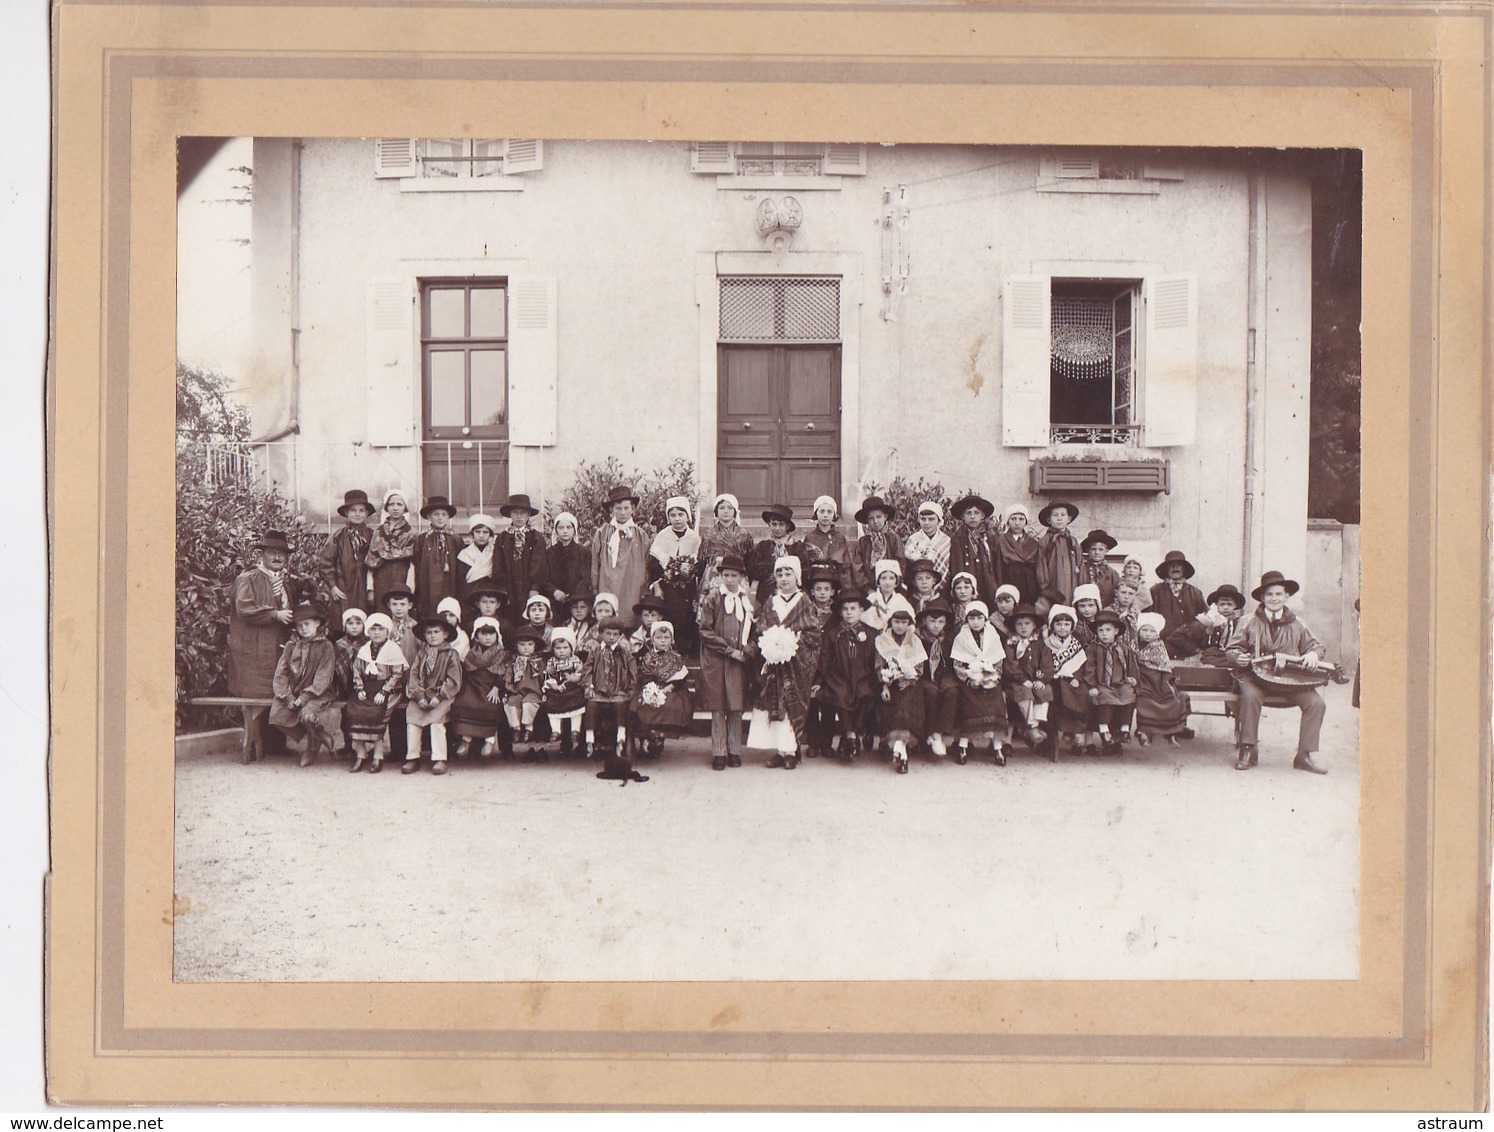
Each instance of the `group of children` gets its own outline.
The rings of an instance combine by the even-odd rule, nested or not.
[[[1202,595],[1185,554],[1169,551],[1148,588],[1135,558],[1116,571],[1106,560],[1118,541],[1100,529],[1080,540],[1069,530],[1080,510],[1065,500],[1042,507],[1036,534],[1023,504],[1008,506],[995,526],[995,506],[975,494],[955,502],[952,535],[937,502],[918,506],[918,529],[903,542],[892,527],[893,507],[872,495],[854,515],[863,531],[853,542],[840,533],[835,500],[815,501],[815,527],[797,539],[792,509],[775,505],[762,513],[769,537],[753,544],[730,494],[716,496],[713,523],[693,530],[688,499],[668,500],[669,525],[655,536],[632,518],[638,497],[623,487],[612,492],[589,548],[578,542],[575,516],[561,513],[547,545],[527,496],[514,495],[500,512],[512,522],[502,534],[485,514],[471,517],[466,543],[450,530],[456,510],[438,496],[419,511],[431,529],[414,534],[401,493],[386,494],[379,526],[366,528],[373,508],[364,492],[349,491],[339,512],[349,520],[322,549],[317,605],[277,611],[276,620],[295,629],[274,670],[271,724],[307,739],[303,765],[339,745],[331,710],[339,700],[354,773],[393,758],[410,774],[419,768],[427,730],[433,772],[445,774],[449,755],[513,756],[516,741],[544,760],[539,744],[558,740],[561,756],[604,752],[614,757],[603,776],[642,779],[623,760],[629,744],[657,756],[666,737],[688,731],[697,705],[711,716],[713,770],[740,766],[743,748],[767,749],[771,766],[793,769],[803,757],[855,758],[863,749],[880,748],[902,774],[916,746],[963,763],[978,749],[1004,765],[1015,737],[1055,760],[1060,746],[1114,756],[1126,743],[1189,738],[1187,697],[1175,685],[1175,661],[1239,667],[1229,653],[1245,602],[1232,584]],[[687,660],[698,652],[700,672],[692,690]]]

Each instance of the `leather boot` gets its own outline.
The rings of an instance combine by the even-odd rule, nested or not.
[[[1328,773],[1327,769],[1314,761],[1310,752],[1299,751],[1293,763],[1294,768],[1316,774],[1323,775]]]
[[[1239,749],[1237,761],[1234,768],[1242,771],[1257,766],[1258,758],[1257,748],[1253,745],[1242,745]]]

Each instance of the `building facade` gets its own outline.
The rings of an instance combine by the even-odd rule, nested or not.
[[[734,491],[749,512],[775,499],[804,510],[820,493],[838,497],[849,516],[866,484],[900,476],[979,490],[998,505],[1069,497],[1084,511],[1078,527],[1103,526],[1146,561],[1183,548],[1208,582],[1244,582],[1273,567],[1298,577],[1306,565],[1312,186],[1285,158],[1195,150],[1164,153],[971,146],[413,139],[256,139],[253,163],[254,366],[247,379],[256,437],[313,522],[330,516],[345,487],[449,495],[466,514],[515,491],[556,499],[581,462],[613,456],[642,469],[690,458],[705,489]]]

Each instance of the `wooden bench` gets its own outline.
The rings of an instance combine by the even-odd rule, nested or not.
[[[272,701],[270,697],[201,696],[188,699],[193,706],[214,707],[238,707],[242,709],[244,736],[240,762],[246,764],[263,758],[264,727]]]

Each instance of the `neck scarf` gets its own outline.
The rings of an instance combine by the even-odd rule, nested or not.
[[[1004,560],[1026,563],[1035,563],[1038,555],[1039,547],[1037,540],[1028,536],[1024,533],[1019,537],[1008,531],[1004,531],[1000,537],[1001,555]]]
[[[785,598],[780,592],[775,592],[771,600],[773,610],[779,621],[783,622],[798,603],[802,596],[802,591],[796,591],[791,595]]]
[[[743,592],[722,589],[722,608],[727,616],[741,619],[742,624],[741,635],[741,646],[745,646],[750,638],[753,610],[750,598]]]
[[[1055,669],[1060,676],[1074,676],[1082,666],[1084,651],[1079,639],[1072,633],[1065,639],[1061,640],[1051,635],[1046,636],[1046,643],[1053,656]],[[1070,671],[1064,670],[1067,665]]]
[[[868,528],[866,535],[870,552],[869,558],[872,563],[892,557],[890,550],[889,531],[878,532]]]
[[[492,576],[492,571],[494,544],[490,542],[480,549],[475,543],[467,545],[458,555],[458,560],[468,565],[466,581],[470,584]]]
[[[257,568],[270,579],[275,600],[279,608],[289,608],[289,602],[286,587],[287,572],[285,567],[278,571],[272,571],[261,563]]]
[[[672,527],[664,527],[654,538],[650,548],[650,554],[662,565],[667,566],[671,560],[677,557],[694,558],[698,555],[701,544],[700,536],[692,529],[687,527],[683,534],[676,534]]]
[[[1096,640],[1095,646],[1099,651],[1101,661],[1100,684],[1107,686],[1116,686],[1124,679],[1125,659],[1125,646],[1119,637],[1108,646]]]
[[[1173,665],[1165,645],[1160,639],[1139,647],[1137,651],[1138,664],[1149,669],[1164,672],[1171,672]]]
[[[1172,595],[1176,597],[1181,594],[1185,581],[1180,579],[1169,579],[1167,583],[1169,589]]]
[[[944,660],[943,641],[938,637],[925,637],[920,634],[920,638],[924,643],[928,664],[928,672],[931,677],[938,676]]]
[[[952,645],[950,655],[952,661],[974,668],[997,669],[1006,656],[999,635],[988,626],[983,629],[978,640],[970,625],[961,628]]]
[[[474,642],[470,645],[463,663],[466,669],[472,671],[482,669],[496,674],[500,667],[504,652],[501,641],[487,647],[479,645]]]
[[[636,524],[632,519],[625,523],[620,523],[614,518],[608,525],[609,529],[607,547],[609,564],[612,569],[617,567],[622,538],[632,539],[638,530]]]
[[[928,654],[917,633],[911,627],[901,642],[897,641],[890,627],[881,630],[874,643],[878,654],[886,662],[896,678],[905,679],[915,679],[919,673],[919,666],[928,663]]]

